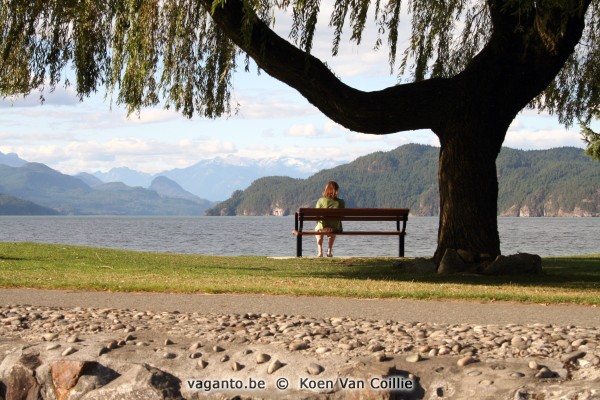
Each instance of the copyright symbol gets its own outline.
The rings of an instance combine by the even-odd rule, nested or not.
[[[288,388],[289,384],[288,380],[285,378],[279,378],[278,380],[277,378],[276,385],[277,389],[282,390],[284,390]]]

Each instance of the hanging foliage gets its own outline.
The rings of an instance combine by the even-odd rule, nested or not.
[[[580,124],[582,131],[581,130],[582,139],[586,146],[585,153],[591,158],[600,161],[600,133],[594,131],[589,126],[582,122]],[[600,118],[600,113],[597,112],[595,117]]]
[[[211,13],[233,1],[241,2],[243,12],[241,32],[246,43],[257,40],[255,26],[258,21],[273,25],[275,13],[288,12],[291,19],[289,39],[308,54],[312,51],[319,19],[327,18],[331,32],[331,53],[337,56],[344,34],[355,44],[362,44],[365,29],[372,24],[378,32],[375,43],[366,44],[378,49],[386,46],[391,73],[399,75],[399,82],[451,77],[461,73],[488,43],[499,15],[508,14],[518,22],[509,29],[525,31],[522,37],[537,36],[551,52],[567,28],[569,17],[584,12],[586,25],[581,41],[552,84],[529,105],[559,115],[562,122],[569,126],[577,117],[589,121],[592,110],[600,106],[600,0],[514,0],[494,1],[472,0],[340,0],[325,2],[318,0],[60,0],[2,0],[0,12],[0,93],[9,96],[46,88],[52,89],[61,82],[69,85],[73,76],[76,94],[82,99],[103,87],[118,104],[125,105],[129,113],[164,102],[165,107],[173,107],[187,117],[198,115],[213,118],[230,112],[232,77],[240,50],[211,18]],[[410,23],[408,37],[400,37],[401,23]]]

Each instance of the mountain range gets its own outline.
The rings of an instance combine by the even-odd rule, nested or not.
[[[21,215],[51,215],[55,214],[72,215],[203,215],[205,210],[215,203],[201,199],[186,192],[175,182],[167,182],[167,178],[160,179],[152,189],[128,186],[121,182],[103,183],[95,181],[93,186],[86,182],[87,175],[82,178],[63,174],[43,164],[37,163],[26,163],[17,167],[6,165],[0,165],[0,192],[7,197],[0,198],[0,214]]]
[[[347,207],[409,207],[413,215],[431,216],[439,214],[439,196],[437,178],[439,148],[414,144],[409,144],[388,152],[377,152],[361,157],[350,163],[320,172],[306,179],[296,179],[288,177],[266,177],[257,180],[245,190],[236,191],[231,198],[208,210],[206,215],[284,215],[293,214],[297,208],[314,206],[328,180],[336,180],[340,185],[341,197],[345,199]],[[503,148],[496,162],[499,182],[498,209],[500,216],[600,216],[600,165],[584,155],[580,148],[567,147],[547,150],[526,151]]]
[[[90,215],[201,215],[217,202],[196,195],[203,192],[210,199],[224,199],[229,197],[233,191],[246,188],[256,179],[263,176],[286,173],[293,176],[304,177],[323,167],[335,165],[335,161],[329,160],[314,162],[298,158],[282,158],[255,160],[237,157],[218,158],[198,162],[190,167],[165,171],[154,175],[133,170],[126,167],[114,168],[107,172],[82,173],[72,176],[63,174],[43,164],[27,162],[14,153],[4,154],[0,152],[0,192],[7,197],[0,199],[0,214],[18,215],[61,214]]]
[[[331,160],[321,160],[317,161],[300,158],[283,157],[254,160],[254,159],[232,156],[227,157],[219,157],[209,160],[203,160],[189,167],[164,171],[156,174],[151,174],[140,172],[124,167],[114,168],[106,172],[95,171],[92,175],[104,182],[122,182],[130,186],[149,187],[152,181],[159,176],[166,177],[176,182],[185,190],[196,196],[213,201],[221,201],[230,197],[235,190],[245,189],[255,180],[261,177],[277,175],[298,178],[305,178],[323,169],[330,168],[342,162]]]
[[[299,207],[314,205],[326,181],[333,179],[339,182],[348,207],[408,207],[413,215],[437,215],[439,208],[437,173],[439,147],[409,144],[388,152],[376,152],[342,165],[331,167],[333,160],[319,163],[301,159],[282,159],[254,160],[231,157],[199,162],[193,166],[152,175],[125,168],[116,168],[106,173],[82,173],[72,176],[63,174],[43,164],[27,162],[13,153],[0,156],[0,214],[20,215],[27,214],[132,215],[290,215]],[[600,216],[600,165],[586,157],[578,147],[531,151],[525,151],[503,148],[497,160],[499,183],[498,213],[505,216]],[[219,203],[199,197],[196,193],[207,193],[213,198],[224,196],[228,199]],[[311,175],[313,169],[329,166]]]

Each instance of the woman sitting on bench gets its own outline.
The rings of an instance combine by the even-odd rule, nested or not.
[[[343,199],[338,198],[339,185],[334,181],[329,181],[325,187],[321,198],[317,201],[316,208],[345,208],[345,203]],[[342,221],[318,221],[314,231],[326,233],[328,238],[328,246],[327,257],[332,257],[332,248],[336,238],[335,232],[342,232]],[[316,235],[318,252],[317,257],[323,257],[322,247],[324,238],[324,235]]]

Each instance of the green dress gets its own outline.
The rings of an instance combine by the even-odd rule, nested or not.
[[[326,197],[322,197],[317,201],[316,208],[345,208],[345,203],[343,199],[336,198],[334,199]],[[325,228],[332,228],[336,232],[342,232],[342,221],[318,221],[314,231],[319,231]]]

